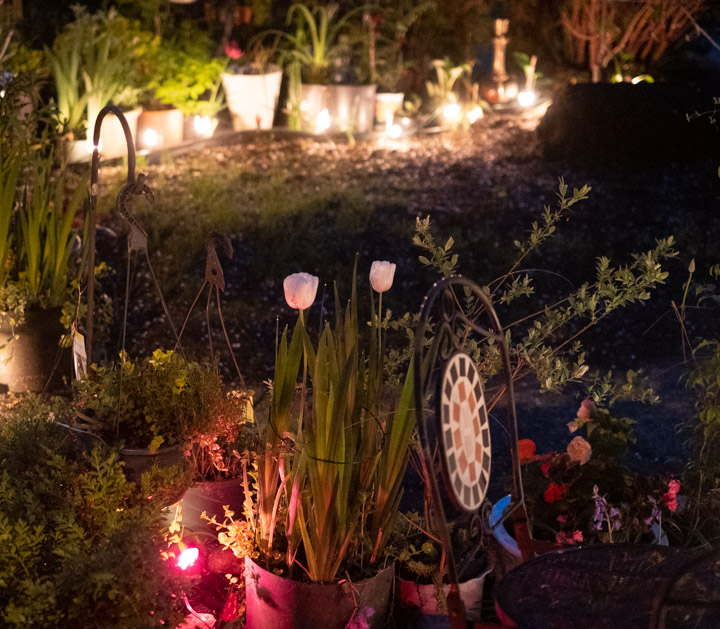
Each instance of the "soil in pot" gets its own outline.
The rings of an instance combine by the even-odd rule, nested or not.
[[[268,572],[246,556],[245,573],[247,621],[247,629],[345,629],[349,622],[354,621],[360,626],[365,626],[371,629],[381,629],[386,627],[394,578],[394,565],[390,565],[372,578],[353,583],[333,584],[320,584],[295,581]]]

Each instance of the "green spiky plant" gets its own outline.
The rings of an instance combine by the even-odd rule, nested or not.
[[[258,461],[256,473],[257,507],[255,534],[261,560],[269,564],[285,557],[285,568],[290,574],[297,565],[312,581],[331,582],[350,567],[367,572],[380,565],[398,512],[402,481],[409,458],[416,413],[412,407],[412,364],[399,391],[390,391],[384,377],[386,322],[380,314],[373,314],[366,344],[359,331],[355,280],[349,305],[343,309],[336,289],[336,325],[326,325],[315,347],[307,332],[302,310],[290,338],[286,329],[278,345],[269,421],[264,436],[264,449]],[[232,522],[226,521],[228,536],[233,530]],[[231,539],[224,537],[228,547],[235,549]],[[238,542],[246,543],[245,535]]]

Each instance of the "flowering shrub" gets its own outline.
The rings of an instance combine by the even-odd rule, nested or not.
[[[622,462],[630,444],[635,442],[632,419],[614,417],[608,412],[599,408],[590,400],[583,400],[576,418],[567,424],[572,435],[581,430],[586,432],[587,438],[577,435],[570,441],[565,452],[535,454],[535,444],[527,438],[519,441],[519,457],[525,469],[523,477],[529,509],[536,535],[555,539],[558,544],[573,544],[581,542],[657,541],[666,540],[662,528],[663,514],[667,517],[678,508],[679,481],[671,480],[667,484],[635,474]]]

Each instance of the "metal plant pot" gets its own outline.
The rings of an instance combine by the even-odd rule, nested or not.
[[[312,128],[319,131],[363,133],[371,132],[374,126],[376,85],[353,86],[349,85],[326,85],[302,84],[301,109],[304,117]],[[318,127],[318,121],[323,114],[323,110],[327,110],[328,119],[327,126]]]
[[[271,129],[276,111],[282,78],[282,71],[278,68],[266,74],[236,74],[222,73],[222,82],[227,101],[228,107],[233,119],[233,129],[238,130]]]
[[[304,583],[278,576],[261,568],[251,558],[245,557],[245,572],[247,621],[247,629],[344,629],[351,620],[355,620],[358,626],[366,626],[372,629],[386,628],[394,576],[394,563],[373,577],[356,583],[330,584]]]
[[[125,448],[120,451],[120,457],[125,465],[125,474],[129,481],[139,481],[143,473],[151,469],[154,463],[161,467],[167,467],[182,463],[184,456],[184,448],[180,445],[160,447],[156,452],[151,452],[147,449],[135,449]]]
[[[444,585],[441,593],[434,584],[420,584],[399,579],[399,592],[400,604],[407,614],[408,610],[413,610],[423,615],[441,615],[447,617],[447,614],[438,610],[438,596],[445,598],[449,591],[450,585]],[[485,578],[492,568],[487,564],[478,576],[459,583],[460,596],[465,608],[468,621],[478,623],[481,619],[481,611]]]

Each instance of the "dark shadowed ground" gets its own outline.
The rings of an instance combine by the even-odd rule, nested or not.
[[[367,272],[373,259],[388,259],[398,264],[395,284],[383,302],[397,314],[416,311],[436,276],[417,261],[419,251],[411,242],[416,217],[430,216],[439,243],[452,235],[459,258],[458,271],[484,285],[509,268],[514,240],[522,238],[547,203],[553,205],[560,176],[572,187],[592,186],[590,196],[559,229],[553,241],[527,261],[526,267],[553,272],[535,272],[537,308],[586,281],[593,281],[596,257],[608,256],[615,265],[628,264],[632,253],[651,249],[656,239],[674,235],[679,255],[667,265],[669,280],[647,303],[618,311],[584,336],[589,365],[604,370],[644,369],[662,395],[662,402],[650,408],[631,403],[617,408],[638,420],[637,462],[645,469],[677,469],[683,458],[676,427],[691,417],[692,399],[678,382],[683,374],[680,327],[670,304],[680,302],[690,260],[696,259],[696,278],[705,282],[709,266],[718,262],[718,163],[711,159],[611,160],[543,158],[533,117],[507,115],[486,117],[469,131],[419,136],[395,144],[376,139],[322,141],[283,133],[228,135],[226,144],[166,159],[163,165],[143,167],[157,198],[155,209],[137,211],[150,236],[150,251],[177,327],[182,322],[204,276],[204,254],[201,236],[190,247],[189,224],[230,234],[236,255],[230,260],[221,255],[227,286],[221,300],[225,322],[244,377],[263,399],[263,381],[271,377],[276,328],[294,320],[283,298],[282,279],[292,272],[305,271],[319,276],[329,292],[335,279],[346,297],[354,258],[359,255],[359,292],[367,291]],[[537,395],[537,382],[521,382],[520,433],[537,441],[539,451],[564,446],[568,439],[567,426],[584,394],[580,386],[558,394]],[[172,336],[141,264],[132,283],[128,336],[131,353],[144,353],[159,345],[173,345]],[[183,342],[189,354],[200,357],[208,354],[204,296],[191,318]],[[716,315],[711,311],[692,311],[687,321],[690,337],[717,334]],[[210,314],[213,345],[229,378],[235,377],[215,310]],[[105,238],[100,251],[116,268],[123,269],[120,240]],[[109,195],[114,194],[122,169],[115,167],[100,171]],[[108,287],[119,299],[125,286],[121,274]],[[310,322],[321,320],[319,300],[310,312]]]

